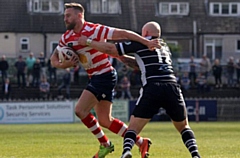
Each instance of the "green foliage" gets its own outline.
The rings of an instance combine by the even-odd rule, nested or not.
[[[179,45],[169,44],[168,45],[170,50],[172,54],[172,58],[177,58],[181,56],[181,47]]]
[[[83,124],[79,123],[73,124],[44,124],[0,125],[0,158],[7,158],[13,157],[17,158],[88,158],[93,156],[97,152],[99,145],[97,140]],[[199,150],[203,158],[239,158],[240,156],[239,150],[240,142],[240,137],[239,133],[240,129],[239,122],[199,122],[201,123],[190,122],[190,125],[194,132],[197,139]],[[191,157],[184,145],[179,134],[170,122],[150,122],[142,132],[140,136],[151,138],[153,143],[150,150],[151,158],[189,158]],[[122,148],[122,138],[104,129],[105,132],[109,138],[115,144],[115,152],[111,153],[107,158],[118,158],[121,156]],[[132,149],[133,157],[140,157],[137,146]]]

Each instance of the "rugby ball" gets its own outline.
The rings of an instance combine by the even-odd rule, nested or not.
[[[62,48],[58,49],[58,54],[59,62],[63,63],[64,61],[69,60],[72,58],[76,59],[74,60],[79,60],[78,56],[74,51],[74,50],[69,47],[60,47]]]

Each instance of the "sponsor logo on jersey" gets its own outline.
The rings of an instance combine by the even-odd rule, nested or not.
[[[68,47],[72,47],[73,45],[72,41],[71,43],[66,44],[68,45]]]

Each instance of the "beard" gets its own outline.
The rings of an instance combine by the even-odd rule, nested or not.
[[[74,27],[77,25],[75,24],[77,23],[73,22],[68,24],[66,23],[65,22],[66,28],[67,30],[71,30],[75,28]]]

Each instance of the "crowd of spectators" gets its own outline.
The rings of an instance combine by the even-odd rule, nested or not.
[[[59,99],[71,99],[70,90],[71,84],[80,85],[81,79],[78,75],[82,67],[79,65],[72,69],[68,69],[60,75],[57,73],[57,69],[51,66],[50,59],[45,58],[43,52],[41,52],[36,56],[31,52],[27,58],[19,56],[15,63],[9,63],[5,55],[2,56],[0,62],[0,69],[2,89],[2,99],[8,100],[11,99],[12,86],[13,82],[20,89],[26,89],[30,87],[34,88],[39,91],[39,97],[45,99],[49,99],[51,95],[51,88],[56,88]],[[201,95],[209,91],[213,88],[217,89],[226,88],[240,88],[240,59],[237,60],[230,56],[229,57],[226,65],[222,65],[219,59],[216,59],[212,61],[205,55],[203,55],[201,61],[196,62],[194,56],[189,57],[188,67],[187,71],[177,71],[177,77],[184,93],[187,93],[191,89],[195,90]],[[115,98],[120,99],[132,99],[134,98],[131,93],[131,87],[141,87],[141,76],[140,71],[130,68],[114,58],[109,58],[118,73],[118,83],[115,89]],[[13,75],[17,77],[16,81],[12,82],[8,72],[10,66],[13,66],[15,71]],[[62,91],[64,87],[66,90],[63,97]]]
[[[71,76],[67,75],[67,78],[65,73],[58,77],[56,68],[52,67],[50,59],[45,58],[43,52],[41,52],[35,56],[32,52],[25,58],[20,55],[14,62],[10,62],[6,60],[6,56],[4,55],[2,56],[0,61],[1,89],[1,97],[0,99],[5,100],[13,99],[11,95],[13,91],[17,89],[21,89],[19,92],[23,92],[22,89],[27,91],[29,89],[34,89],[34,93],[39,94],[38,97],[40,99],[49,99],[51,95],[51,87],[56,87],[57,89],[58,95],[64,99],[70,99],[70,88]],[[79,80],[78,71],[80,70],[80,66],[77,66],[74,70],[74,84],[78,84]],[[66,94],[62,95],[61,90],[66,87]],[[8,71],[10,66],[12,66],[11,74],[10,76]],[[64,72],[70,72],[70,69],[68,69]],[[13,82],[16,86],[12,86]]]
[[[196,89],[197,92],[201,95],[207,92],[211,91],[211,89],[232,88],[240,88],[240,59],[234,60],[233,56],[229,56],[225,65],[221,64],[219,59],[216,59],[212,61],[205,55],[203,55],[200,61],[196,62],[194,56],[190,56],[188,64],[188,68],[184,70],[185,71],[179,74],[178,73],[179,82],[181,85],[183,92],[187,93],[188,89]],[[224,81],[222,80],[225,79]]]

